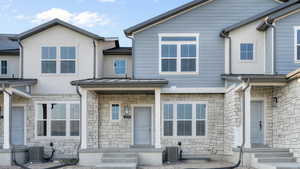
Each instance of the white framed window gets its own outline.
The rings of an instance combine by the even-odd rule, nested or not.
[[[198,72],[199,49],[199,34],[193,34],[189,33],[185,34],[170,34],[159,34],[159,54],[160,58],[159,65],[159,72],[162,74],[194,74]]]
[[[171,103],[163,103],[163,136],[167,137],[171,136],[186,137],[193,137],[206,136],[207,134],[207,102],[175,102]]]
[[[116,121],[120,120],[121,107],[120,104],[116,103],[112,103],[114,104],[111,104],[111,119],[112,121]]]
[[[60,73],[75,73],[76,63],[76,54],[75,47],[60,47],[60,58],[61,56],[60,65]]]
[[[243,61],[253,61],[254,59],[254,44],[252,43],[240,43],[240,60]]]
[[[163,123],[164,129],[163,127],[164,131],[164,136],[173,136],[173,115],[174,113],[173,108],[173,104],[164,104],[163,106],[163,110],[164,118],[163,116],[164,125]]]
[[[78,102],[71,102],[67,103],[65,102],[49,102],[45,103],[41,102],[40,103],[36,103],[36,136],[39,137],[77,137],[79,136],[80,114],[80,106]]]
[[[295,54],[295,61],[296,63],[300,63],[300,26],[296,26],[298,27],[295,27],[295,31],[294,36],[295,40],[294,44],[295,42],[295,50],[294,48]]]
[[[76,72],[76,48],[72,46],[53,47],[49,47],[45,46],[41,47],[42,51],[41,62],[41,73],[44,74],[75,74]],[[60,53],[59,54],[59,55],[56,54]]]
[[[8,71],[7,62],[7,60],[1,60],[1,75],[7,75]]]
[[[126,73],[126,60],[124,59],[117,59],[115,60],[114,61],[114,66],[113,64],[114,68],[114,71],[115,75],[125,75]]]
[[[52,74],[57,72],[57,65],[56,67],[57,61],[57,52],[56,47],[42,47],[41,65],[41,72],[45,74],[49,74],[50,73]]]

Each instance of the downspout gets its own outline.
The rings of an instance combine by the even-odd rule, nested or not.
[[[272,51],[273,53],[273,74],[277,74],[276,69],[277,65],[276,64],[276,27],[275,27],[270,19],[270,18],[267,17],[265,20],[265,23],[266,25],[271,27],[273,32],[272,31],[272,35],[273,39],[272,37],[273,44],[272,49],[273,47]]]
[[[229,74],[232,74],[232,62],[231,64],[232,56],[232,39],[229,35],[229,34],[224,32],[223,30],[221,33],[221,37],[225,38],[229,40]]]
[[[18,39],[18,43],[20,47],[20,55],[19,53],[20,57],[20,61],[21,61],[20,65],[21,63],[20,68],[20,78],[23,79],[23,71],[24,67],[23,69],[24,65],[23,67],[24,63],[23,55],[24,57],[23,52],[23,46],[20,40],[21,39]]]
[[[96,79],[96,43],[94,39],[93,42],[93,79]]]
[[[82,141],[82,135],[81,131],[82,125],[81,126],[82,122],[81,124],[82,118],[82,94],[80,93],[78,84],[76,84],[76,91],[78,95],[80,98],[80,107],[79,105],[80,109],[80,117],[79,130],[80,128],[79,134],[80,138],[79,140],[79,144],[77,148],[77,159],[76,163],[77,165],[80,159],[79,158],[79,152],[81,147]]]
[[[132,57],[132,79],[136,78],[135,77],[135,58],[134,54],[135,44],[135,40],[133,36],[127,36],[128,38],[132,40],[132,55],[131,53]]]

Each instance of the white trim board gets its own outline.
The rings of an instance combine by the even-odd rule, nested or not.
[[[225,93],[226,91],[226,89],[222,87],[218,88],[174,88],[170,87],[172,88],[163,88],[161,89],[161,93],[189,93],[189,94],[193,93],[197,94],[198,93],[202,94],[201,93],[205,94],[210,93],[216,94],[217,93]]]

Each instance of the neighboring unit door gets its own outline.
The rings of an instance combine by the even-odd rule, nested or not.
[[[134,110],[134,144],[137,145],[150,145],[151,143],[151,107],[135,107]]]
[[[264,109],[264,105],[263,101],[251,101],[251,144],[257,145],[261,145],[264,144]]]
[[[22,107],[14,107],[12,108],[11,121],[12,119],[11,128],[11,141],[13,145],[24,145],[24,108]]]

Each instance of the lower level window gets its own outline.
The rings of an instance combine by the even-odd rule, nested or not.
[[[163,121],[164,119],[163,126],[164,136],[205,136],[206,134],[206,121],[207,105],[202,103],[191,103],[183,104],[180,103],[176,104],[164,104],[163,107]]]
[[[79,136],[79,117],[80,107],[78,103],[39,103],[38,105],[37,103],[36,118],[36,124],[37,136]]]

